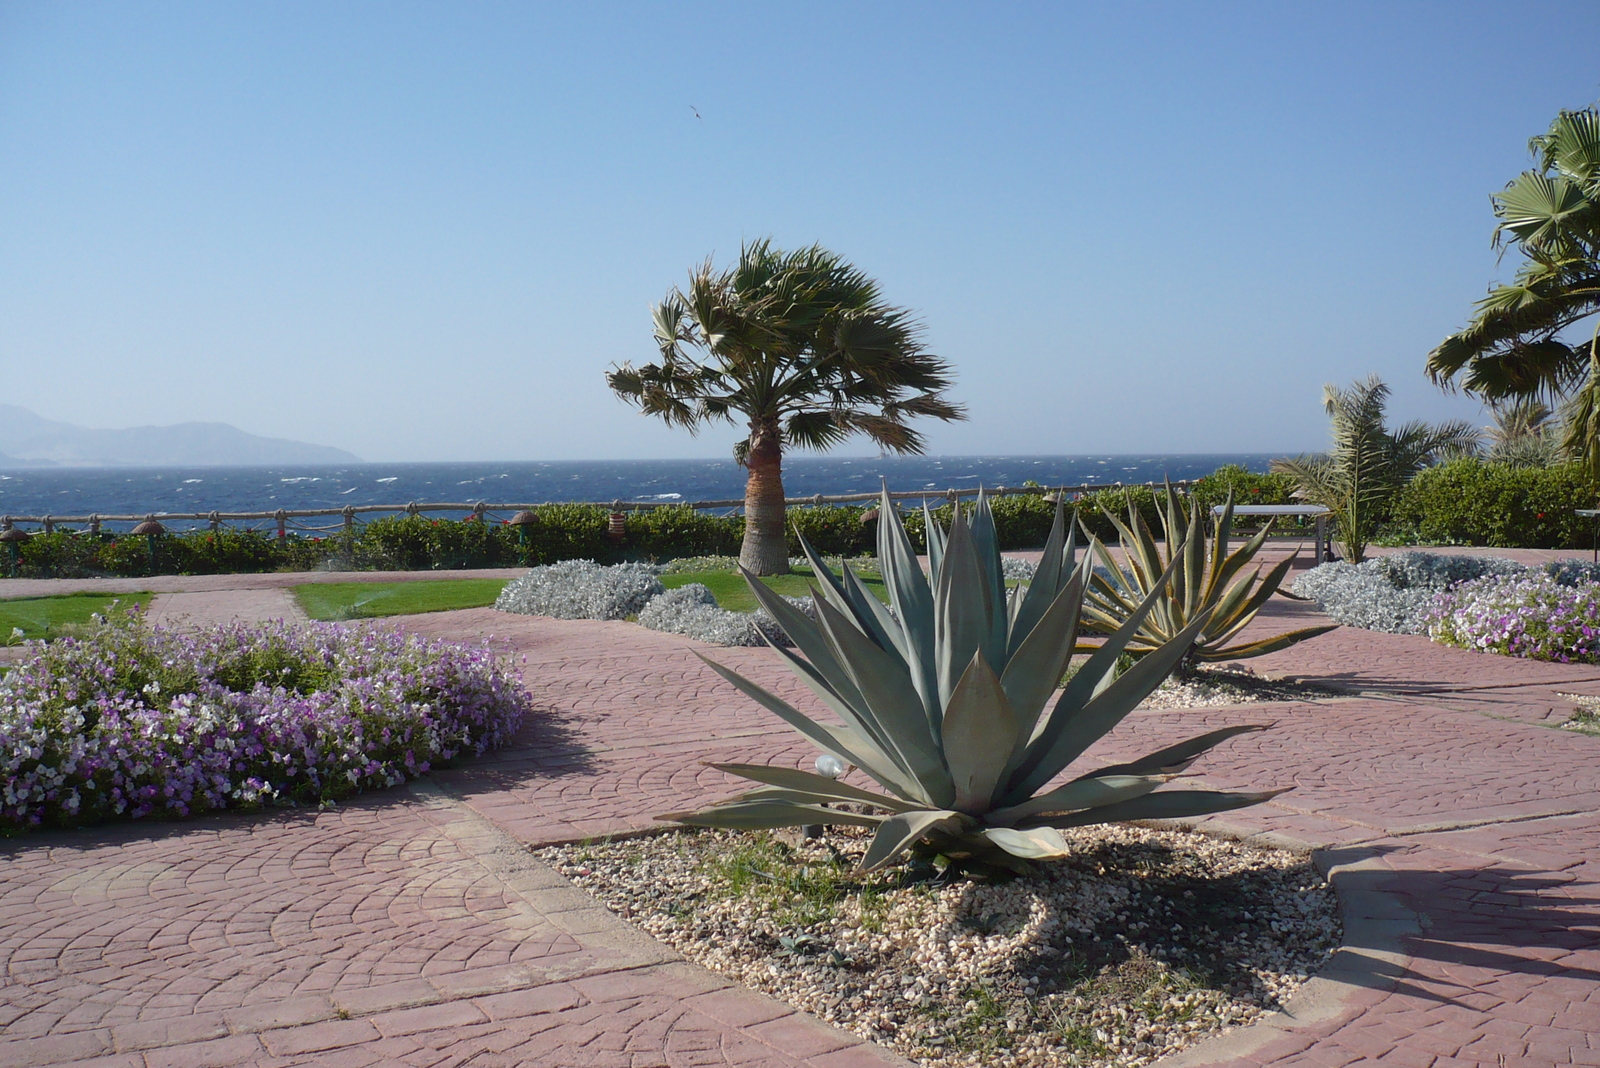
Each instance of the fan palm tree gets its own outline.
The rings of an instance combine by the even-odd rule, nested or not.
[[[1494,238],[1496,248],[1514,247],[1525,257],[1511,284],[1496,286],[1478,303],[1467,327],[1445,339],[1428,357],[1427,372],[1435,382],[1448,388],[1458,383],[1468,392],[1492,401],[1518,397],[1552,400],[1573,395],[1576,418],[1567,419],[1569,436],[1600,474],[1600,344],[1600,321],[1576,343],[1563,340],[1563,332],[1600,312],[1600,108],[1561,112],[1547,131],[1529,142],[1539,169],[1524,172],[1491,199],[1499,221]]]
[[[963,409],[941,395],[952,381],[947,362],[923,350],[920,327],[907,310],[884,303],[876,282],[820,245],[785,253],[764,240],[743,246],[737,265],[718,272],[709,259],[691,273],[687,287],[675,289],[652,310],[660,363],[613,365],[606,382],[619,397],[670,424],[696,432],[707,423],[744,421],[749,432],[734,445],[735,459],[748,470],[741,565],[758,576],[788,572],[782,457],[788,447],[825,450],[860,432],[887,453],[921,453],[925,439],[905,421],[918,415],[950,420],[965,418]]]
[[[1337,537],[1349,562],[1361,562],[1375,529],[1396,491],[1443,452],[1475,449],[1479,432],[1463,420],[1434,425],[1412,420],[1391,433],[1385,425],[1385,407],[1391,390],[1374,374],[1344,390],[1331,384],[1324,386],[1324,406],[1332,422],[1333,447],[1331,453],[1273,460],[1271,470],[1291,475],[1298,483],[1296,496],[1331,509]]]

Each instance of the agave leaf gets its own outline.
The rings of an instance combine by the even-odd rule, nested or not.
[[[1004,610],[1007,596],[998,536],[990,503],[984,488],[980,485],[970,529],[974,553],[985,577],[990,633],[984,648],[991,665],[1004,665],[1010,619]]]
[[[924,708],[903,662],[892,653],[879,648],[828,603],[817,602],[818,616],[832,649],[862,694],[864,705],[856,711],[863,721],[876,723],[889,751],[897,756],[936,805],[946,808],[954,799],[954,788]]]
[[[1068,855],[1069,849],[1060,832],[1048,826],[1023,830],[999,827],[989,827],[982,832],[984,836],[1011,855],[1029,860],[1042,859],[1055,859]]]
[[[1074,527],[1067,522],[1064,503],[1058,500],[1051,530],[1033,578],[1026,588],[1017,594],[1017,607],[1011,621],[1007,654],[1013,656],[1049,609],[1070,577],[1075,550]]]
[[[1297,552],[1279,562],[1267,574],[1264,580],[1260,578],[1260,569],[1252,581],[1259,581],[1260,585],[1239,611],[1240,616],[1254,617],[1266,603],[1272,593],[1281,583],[1296,560]],[[1238,585],[1246,585],[1242,582]]]
[[[1175,773],[1182,770],[1196,758],[1222,742],[1236,736],[1268,729],[1269,725],[1241,725],[1218,729],[1163,749],[1134,761],[1106,767],[1087,774],[1084,779],[1101,779],[1111,776],[1145,776]]]
[[[1136,603],[1144,598],[1149,592],[1136,572],[1131,567],[1126,569],[1112,557],[1105,545],[1091,535],[1090,554],[1099,561],[1100,568],[1107,574],[1093,571],[1091,581],[1092,587],[1103,595],[1117,601],[1131,600]]]
[[[697,812],[667,813],[654,818],[686,825],[730,829],[765,829],[808,824],[839,824],[878,828],[885,821],[884,817],[868,816],[816,805],[798,804],[787,800],[732,801]]]
[[[1281,650],[1300,642],[1338,628],[1338,623],[1309,627],[1238,646],[1208,650],[1203,647],[1197,651],[1196,658],[1201,661],[1212,662],[1250,658]]]
[[[849,704],[841,699],[808,662],[796,656],[790,650],[768,643],[789,664],[792,671],[845,722],[842,726],[819,725],[833,736],[838,744],[859,755],[859,759],[846,761],[861,768],[880,785],[901,797],[926,803],[928,799],[908,768],[902,766],[876,739],[876,735]]]
[[[853,708],[863,707],[863,701],[859,690],[833,652],[820,626],[804,613],[741,566],[741,570],[753,595],[808,659],[816,671],[843,702]]]
[[[1062,829],[1099,823],[1149,819],[1177,819],[1226,811],[1260,803],[1287,791],[1282,789],[1260,792],[1227,792],[1196,790],[1186,790],[1155,792],[1127,801],[1065,815],[1038,817],[1037,824]]]
[[[883,867],[925,835],[939,828],[955,829],[968,821],[961,813],[948,810],[920,810],[887,817],[878,824],[878,830],[856,872],[866,874]]]
[[[991,662],[998,660],[1000,651],[989,647],[994,631],[992,620],[997,607],[992,602],[992,593],[968,525],[956,507],[942,566],[934,590],[935,625],[938,638],[935,648],[940,706],[948,706],[951,693],[975,653],[983,650]]]
[[[906,639],[905,631],[900,627],[887,606],[869,591],[853,570],[845,565],[842,578],[847,597],[864,623],[870,617],[874,634],[882,637],[875,637],[885,649],[893,649],[912,669],[918,651]],[[913,681],[918,681],[921,673],[911,669]],[[929,703],[929,695],[924,695],[924,704]]]
[[[802,770],[772,766],[731,763],[712,763],[707,765],[727,773],[790,791],[803,792],[839,801],[863,803],[895,811],[910,811],[919,807],[893,798],[856,787],[822,775]]]
[[[834,606],[856,619],[862,630],[882,648],[896,650],[904,660],[906,651],[900,648],[899,631],[884,605],[864,588],[859,579],[847,564],[841,564],[841,575],[836,577],[821,556],[797,529],[796,533],[802,549],[819,581],[826,584],[826,592]]]
[[[1015,715],[998,676],[978,650],[956,685],[944,715],[944,748],[955,790],[954,809],[976,814],[988,811],[997,784],[1013,754],[1018,728]]]
[[[1096,774],[1092,777],[1084,777],[1032,798],[1020,804],[995,810],[985,818],[992,825],[1009,826],[1022,819],[1049,813],[1061,813],[1106,805],[1150,793],[1168,781],[1168,776],[1157,774]]]
[[[1128,505],[1130,524],[1137,538],[1133,545],[1136,551],[1130,555],[1130,561],[1134,564],[1135,572],[1140,575],[1146,589],[1152,588],[1151,582],[1164,571],[1159,550],[1152,534],[1142,515],[1138,511],[1130,493]],[[1172,582],[1173,572],[1164,582]],[[1124,544],[1125,551],[1130,547]]]
[[[753,682],[696,652],[697,656],[714,671],[741,691],[788,723],[824,751],[847,763],[867,769],[871,765],[860,754],[850,751],[827,727],[818,723]]]
[[[837,610],[846,615],[855,617],[867,634],[882,647],[888,647],[889,643],[886,636],[876,634],[851,603],[839,579],[809,544],[802,534],[797,532],[802,550],[812,568],[815,580],[812,586],[813,600],[827,599]]]
[[[1212,538],[1216,547],[1211,556],[1210,575],[1207,584],[1209,592],[1218,589],[1225,580],[1222,570],[1225,558],[1225,551],[1231,540],[1235,504],[1233,490],[1230,488],[1222,513],[1217,518]]]
[[[1068,704],[1065,691],[1052,714],[1050,727],[1030,747],[1030,751],[1007,786],[1006,799],[1029,796],[1058,774],[1097,740],[1108,732],[1156,688],[1188,650],[1194,639],[1209,619],[1209,612],[1204,612],[1170,642],[1142,657],[1099,695],[1084,705]]]
[[[1016,745],[1022,749],[1031,736],[1040,716],[1068,665],[1074,648],[1073,639],[1082,602],[1082,573],[1081,569],[1060,591],[1038,622],[1027,634],[1006,665],[1000,680],[1017,719]]]
[[[1242,605],[1246,603],[1252,589],[1260,579],[1259,573],[1248,578],[1239,580],[1222,592],[1221,596],[1215,601],[1213,619],[1219,628],[1228,625],[1228,621],[1237,619]],[[1216,627],[1212,633],[1207,635],[1208,639],[1215,637]]]
[[[878,553],[881,572],[902,637],[899,644],[908,670],[917,681],[917,689],[929,709],[940,707],[935,696],[938,692],[934,632],[933,593],[900,518],[885,487],[880,506],[880,518],[878,534]],[[932,540],[937,524],[933,524],[929,536]]]
[[[1271,519],[1260,530],[1240,547],[1226,557],[1219,576],[1219,583],[1226,583],[1246,565],[1250,562],[1264,544],[1272,526]],[[1225,545],[1219,542],[1216,551],[1219,556],[1225,549]]]
[[[1129,615],[1118,629],[1105,639],[1068,683],[1056,705],[1057,710],[1075,709],[1088,703],[1096,692],[1102,690],[1118,658],[1139,632],[1157,602],[1163,595],[1166,579],[1180,561],[1174,560],[1168,567],[1162,578]]]
[[[1192,616],[1199,608],[1207,592],[1204,582],[1206,558],[1206,544],[1203,536],[1198,536],[1203,530],[1203,522],[1199,505],[1196,501],[1191,507],[1191,520],[1183,538],[1183,551],[1185,555],[1185,591],[1182,600],[1184,621]],[[1169,484],[1168,491],[1170,500],[1172,492]]]
[[[927,549],[930,565],[929,574],[935,581],[942,568],[942,563],[947,541],[944,529],[935,521],[932,511],[924,500],[923,508],[925,537],[927,541]]]

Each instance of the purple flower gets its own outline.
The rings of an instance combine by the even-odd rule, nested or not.
[[[478,755],[507,741],[530,709],[527,697],[507,666],[487,652],[400,634],[327,625],[231,625],[195,635],[144,625],[134,613],[122,613],[84,638],[30,646],[29,658],[0,682],[0,832],[56,823],[76,825],[119,816],[188,815],[221,808],[332,801],[361,791],[392,786],[467,751]]]

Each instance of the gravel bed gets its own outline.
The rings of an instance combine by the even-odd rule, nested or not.
[[[706,967],[928,1066],[1141,1066],[1228,1027],[1248,1024],[1292,995],[1338,946],[1341,936],[1333,893],[1305,856],[1186,832],[1113,825],[1064,832],[1075,852],[1027,877],[999,883],[946,882],[925,862],[856,880],[850,874],[868,839],[859,828],[830,828],[824,838],[808,840],[787,832],[682,831],[638,839],[539,849],[536,854],[617,914]]]
[[[1203,669],[1184,679],[1169,677],[1139,707],[1149,709],[1197,708],[1269,702],[1317,700],[1349,695],[1343,691],[1310,683],[1264,678],[1243,667],[1218,667]]]
[[[1600,697],[1570,693],[1557,692],[1557,695],[1569,699],[1577,706],[1571,716],[1558,726],[1562,729],[1588,734],[1600,735]]]

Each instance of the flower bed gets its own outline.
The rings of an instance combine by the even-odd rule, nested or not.
[[[1528,573],[1528,567],[1503,558],[1483,556],[1455,556],[1414,551],[1376,558],[1357,565],[1341,562],[1323,564],[1306,572],[1291,586],[1291,593],[1314,600],[1337,623],[1364,629],[1413,634],[1426,632],[1437,595],[1454,585],[1491,575],[1520,575]]]
[[[1557,577],[1543,571],[1491,576],[1459,585],[1439,596],[1429,618],[1428,633],[1434,640],[1444,644],[1536,660],[1590,663],[1600,662],[1600,584],[1587,582],[1574,585],[1563,584]]]
[[[146,626],[135,612],[117,612],[82,637],[31,646],[29,657],[0,681],[0,834],[47,825],[80,825],[109,819],[191,815],[210,810],[287,803],[323,803],[401,783],[463,753],[481,754],[509,739],[529,709],[527,696],[504,665],[484,649],[470,649],[391,632],[328,625],[238,624],[197,634]]]

